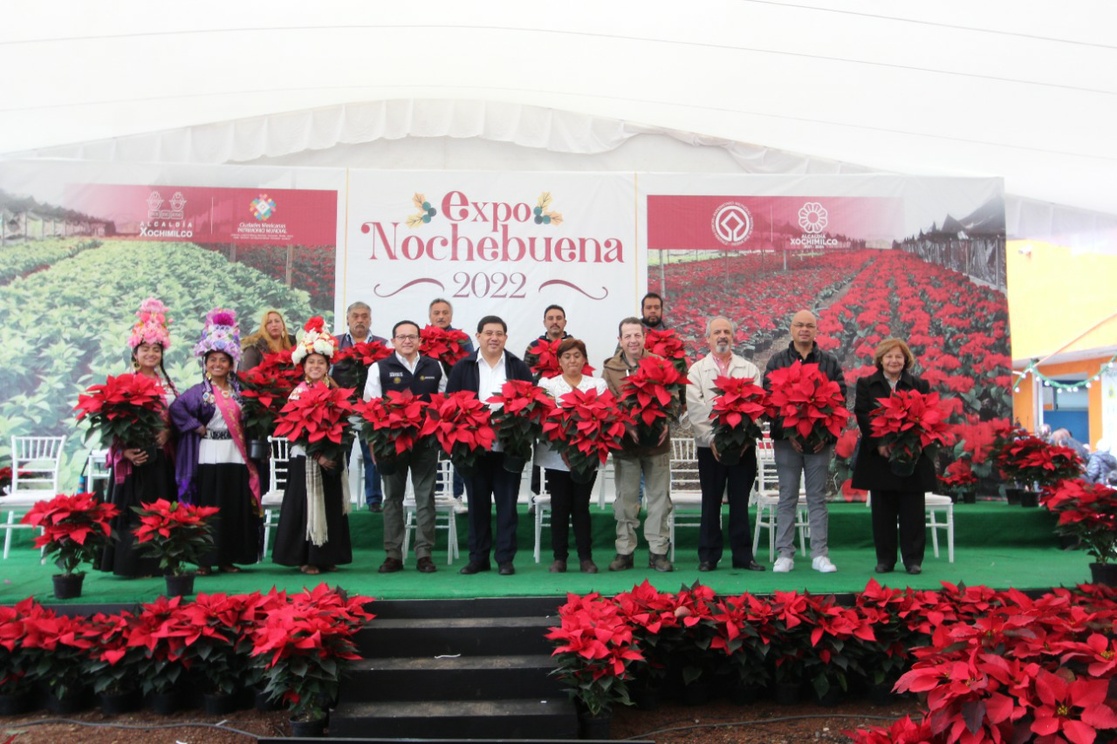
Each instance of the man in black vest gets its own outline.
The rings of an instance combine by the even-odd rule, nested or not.
[[[414,546],[418,571],[425,573],[435,573],[436,566],[431,557],[435,534],[435,514],[434,495],[439,453],[438,448],[422,441],[410,454],[410,462],[391,475],[382,475],[384,494],[383,517],[383,538],[386,557],[379,569],[379,573],[394,573],[403,569],[402,549],[404,533],[403,502],[409,470],[414,484],[416,507],[416,536]],[[426,398],[435,393],[446,391],[447,380],[438,361],[419,354],[419,325],[406,319],[397,323],[392,331],[395,353],[370,367],[363,398],[369,400],[382,397],[386,392],[407,390]]]

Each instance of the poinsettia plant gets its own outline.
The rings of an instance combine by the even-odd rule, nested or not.
[[[527,460],[531,458],[534,441],[542,435],[543,423],[553,410],[555,403],[547,393],[530,381],[518,380],[508,380],[503,385],[500,393],[489,398],[486,403],[499,406],[492,410],[491,421],[497,438],[505,452]]]
[[[96,644],[96,630],[84,617],[58,614],[48,610],[37,617],[33,625],[27,625],[28,634],[23,642],[31,652],[31,662],[28,668],[28,675],[37,680],[59,700],[72,696],[87,685],[90,663],[90,652]]]
[[[582,391],[576,389],[559,397],[558,404],[543,425],[543,435],[552,442],[572,470],[586,476],[606,461],[610,452],[621,449],[627,426],[632,423],[632,416],[619,405],[615,397],[607,390],[600,394],[594,389]]]
[[[406,389],[399,391],[387,391],[383,397],[361,402],[356,405],[354,410],[363,419],[362,436],[367,441],[378,464],[382,467],[400,459],[421,444],[423,426],[426,420],[426,409],[430,403]]]
[[[197,630],[181,609],[182,597],[177,596],[172,598],[159,597],[154,602],[143,604],[134,621],[129,624],[127,646],[143,650],[143,659],[138,663],[141,691],[145,694],[166,694],[171,692],[192,666],[194,661],[187,648],[197,636]]]
[[[0,694],[11,695],[33,693],[35,678],[29,674],[37,652],[26,641],[36,633],[39,618],[52,613],[30,596],[12,605],[0,605]]]
[[[467,346],[469,338],[466,333],[458,329],[445,329],[432,325],[426,325],[420,332],[420,344],[419,351],[422,355],[434,358],[444,365],[452,367],[457,362],[469,355]]]
[[[2,495],[10,486],[13,479],[13,472],[11,466],[7,466],[0,468],[0,495]]]
[[[660,330],[645,328],[645,349],[655,355],[668,360],[673,364],[680,375],[686,376],[690,365],[687,359],[683,342],[678,333],[672,329]]]
[[[805,451],[812,451],[818,444],[834,441],[839,437],[850,416],[837,381],[830,381],[819,369],[819,364],[797,361],[791,366],[774,370],[767,375],[770,390],[767,414],[774,427],[779,427],[790,437],[799,441]]]
[[[118,694],[139,689],[141,669],[145,659],[144,649],[128,644],[132,631],[139,621],[131,611],[123,610],[115,614],[96,613],[90,620],[96,642],[89,655],[89,671],[95,693]]]
[[[154,446],[157,434],[165,425],[162,415],[165,407],[164,391],[154,378],[139,374],[129,373],[114,377],[110,375],[104,384],[90,386],[85,393],[80,395],[75,409],[77,421],[88,421],[90,437],[96,432],[103,448],[119,443],[128,448],[142,448]]]
[[[948,465],[938,479],[943,489],[956,496],[961,496],[973,492],[979,480],[972,468],[968,459],[959,459]]]
[[[238,375],[241,387],[243,423],[249,439],[265,440],[274,433],[277,418],[292,392],[302,379],[302,370],[291,361],[291,349],[265,354],[259,365]]]
[[[43,548],[54,560],[64,576],[78,573],[77,568],[84,563],[89,563],[99,558],[105,546],[111,538],[111,520],[120,512],[117,506],[99,501],[94,493],[59,494],[48,501],[37,502],[21,519],[21,523],[39,528],[42,533],[35,538],[35,547]]]
[[[473,471],[481,454],[492,449],[496,435],[491,423],[491,412],[487,405],[481,401],[473,391],[463,390],[452,393],[432,395],[426,412],[427,416],[421,432],[423,436],[434,436],[442,448],[449,456],[454,465],[465,473]]]
[[[346,462],[352,443],[352,437],[349,417],[356,412],[350,398],[354,391],[348,388],[341,388],[314,383],[304,389],[293,392],[277,418],[275,436],[288,438],[292,442],[304,447],[308,457],[323,456],[336,462]]]
[[[726,376],[719,376],[714,380],[716,397],[712,400],[710,417],[712,421],[712,441],[717,450],[723,457],[729,453],[740,452],[763,435],[761,421],[767,409],[767,392],[755,382],[754,378],[733,378]]]
[[[671,362],[661,357],[646,355],[639,361],[638,369],[623,380],[619,404],[628,411],[634,423],[638,441],[644,446],[656,446],[661,438],[670,418],[678,414],[681,395],[688,382],[685,372],[681,374]]]
[[[394,351],[382,341],[374,340],[357,343],[336,352],[331,359],[333,365],[333,376],[340,386],[353,389],[358,397],[364,390],[367,380],[370,367],[374,364],[391,356]]]
[[[1019,435],[1007,442],[997,457],[997,463],[1003,476],[1009,480],[1030,487],[1035,483],[1041,489],[1056,484],[1063,479],[1080,477],[1082,470],[1082,460],[1072,448],[1048,443],[1033,435],[1019,432]]]
[[[933,456],[935,448],[952,444],[953,440],[947,421],[948,414],[943,406],[938,393],[924,394],[916,390],[894,390],[889,397],[878,399],[876,407],[869,413],[872,437],[889,449],[889,461],[903,467],[913,468],[924,451]]]
[[[556,377],[562,374],[557,351],[564,339],[557,339],[539,338],[528,349],[523,360],[529,367],[536,379],[544,379]],[[582,373],[586,375],[593,375],[595,370],[588,363],[583,366]]]
[[[186,573],[185,563],[199,565],[202,557],[213,548],[212,527],[208,521],[220,512],[217,507],[199,506],[159,499],[154,502],[142,504],[132,509],[138,514],[140,524],[133,530],[137,541],[146,553],[159,559],[159,567],[172,575],[178,576]]]
[[[1090,483],[1078,478],[1068,478],[1046,488],[1041,497],[1041,503],[1058,516],[1056,531],[1061,534],[1077,538],[1078,544],[1100,563],[1117,562],[1117,490],[1104,484]]]

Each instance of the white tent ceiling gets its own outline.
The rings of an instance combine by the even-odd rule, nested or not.
[[[503,167],[525,148],[553,156],[533,166],[573,169],[726,170],[761,173],[871,171],[926,175],[1003,176],[1009,199],[1009,231],[1025,238],[1076,232],[1117,235],[1117,139],[1111,133],[1117,114],[1117,7],[1106,0],[901,3],[867,0],[661,2],[467,3],[431,0],[421,3],[356,2],[184,3],[7,0],[0,25],[0,64],[7,73],[0,105],[0,156],[394,167]],[[625,155],[573,166],[567,156],[621,152]],[[466,159],[456,149],[465,138],[481,145]]]

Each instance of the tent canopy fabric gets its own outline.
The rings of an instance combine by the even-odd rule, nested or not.
[[[887,173],[1005,177],[1009,234],[1084,244],[1117,235],[1117,141],[1110,132],[1117,110],[1117,47],[1110,38],[1117,7],[1101,0],[1074,3],[945,0],[931,5],[855,0],[716,0],[696,5],[661,2],[529,4],[499,0],[479,5],[432,0],[421,4],[272,2],[264,6],[203,0],[187,5],[8,0],[0,30],[0,62],[9,73],[0,106],[0,158],[71,157],[132,162],[243,163],[401,168],[509,168],[774,173]]]

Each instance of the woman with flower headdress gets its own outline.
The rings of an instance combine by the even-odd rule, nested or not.
[[[279,310],[273,308],[264,311],[262,315],[259,330],[242,340],[243,359],[237,370],[242,373],[259,365],[266,354],[292,349],[296,338],[288,332],[285,320]]]
[[[167,309],[157,298],[147,298],[140,306],[128,343],[131,350],[133,373],[154,379],[163,392],[165,404],[162,413],[165,427],[157,434],[153,449],[127,448],[116,442],[109,448],[108,463],[112,473],[106,498],[119,508],[119,514],[112,520],[111,527],[117,539],[107,544],[102,554],[98,569],[126,577],[149,576],[159,573],[157,558],[142,556],[135,548],[133,530],[140,522],[132,507],[159,499],[174,500],[177,492],[174,467],[174,452],[168,407],[178,392],[164,369],[164,352],[170,347],[169,320],[166,315]]]
[[[315,575],[352,562],[352,551],[348,520],[350,501],[345,457],[335,459],[323,454],[309,455],[302,443],[292,441],[285,489],[276,533],[273,562],[287,566],[298,566],[303,573]],[[321,316],[310,319],[299,333],[292,354],[292,361],[303,368],[304,379],[289,396],[289,401],[298,400],[318,386],[335,389],[337,385],[329,376],[330,361],[337,348],[337,342],[327,330]]]
[[[172,420],[179,434],[176,465],[179,499],[187,503],[220,508],[220,512],[214,524],[214,551],[202,560],[198,573],[206,576],[214,565],[229,574],[241,571],[235,564],[256,562],[258,554],[261,485],[259,473],[247,454],[247,443],[241,420],[240,391],[235,372],[241,352],[236,316],[232,310],[216,309],[208,313],[200,339],[193,351],[205,368],[205,379],[176,398],[170,410]]]

